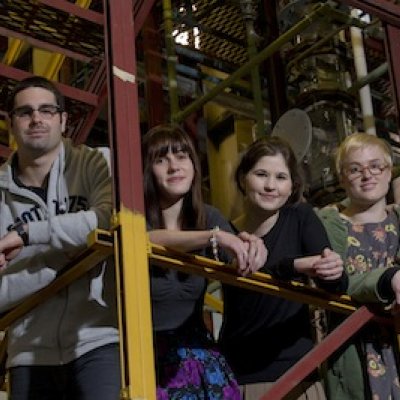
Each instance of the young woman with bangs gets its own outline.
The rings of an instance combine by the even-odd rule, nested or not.
[[[182,251],[218,258],[227,262],[234,258],[241,274],[250,273],[263,265],[267,257],[267,252],[261,240],[253,235],[244,233],[237,235],[230,233],[231,229],[229,224],[218,210],[203,203],[201,191],[201,177],[199,160],[190,137],[179,127],[174,125],[160,125],[150,130],[143,138],[144,178],[144,188],[148,229],[151,242]],[[216,347],[210,334],[205,327],[203,320],[203,299],[206,288],[206,280],[202,277],[151,266],[151,292],[157,376],[157,399],[239,399],[240,395],[237,383],[227,363]]]
[[[307,282],[309,277],[313,278],[320,287],[333,291],[345,291],[347,282],[340,256],[331,250],[326,232],[311,206],[301,201],[303,185],[297,162],[292,150],[286,142],[278,138],[264,137],[251,144],[244,153],[236,170],[235,178],[238,189],[244,196],[244,213],[234,221],[233,225],[237,231],[247,231],[262,239],[268,250],[268,259],[260,270],[282,280],[296,280]],[[314,346],[308,306],[297,302],[240,288],[224,286],[224,319],[220,337],[221,348],[232,368],[241,386],[242,398],[250,400],[259,398],[268,391],[275,381],[306,354]],[[317,374],[313,374],[286,398],[289,399],[326,399]]]

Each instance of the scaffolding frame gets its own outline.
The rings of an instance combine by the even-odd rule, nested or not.
[[[112,165],[114,181],[114,213],[113,250],[117,260],[121,337],[121,360],[123,367],[121,399],[155,399],[155,387],[147,255],[155,263],[160,255],[154,246],[149,249],[145,225],[141,167],[139,115],[135,47],[135,40],[156,0],[137,1],[115,0],[103,0],[105,15],[82,9],[68,1],[54,0],[38,0],[37,2],[86,19],[104,27],[106,56],[91,86],[93,90],[85,91],[59,84],[60,89],[67,96],[85,102],[92,107],[92,112],[75,137],[77,142],[84,142],[92,124],[103,106],[107,95],[109,100],[110,141],[112,152]],[[279,399],[305,377],[310,368],[314,368],[347,338],[376,316],[365,307],[358,308],[343,298],[336,298],[334,302],[347,305],[353,313],[331,336],[280,379],[267,395]],[[396,60],[399,48],[400,7],[385,0],[342,0],[342,2],[378,16],[384,23],[386,38],[385,45],[397,108],[399,110],[400,76],[400,67]],[[201,265],[191,266],[186,257],[174,254],[172,260],[181,259],[181,265],[175,267],[187,272],[200,273],[233,284],[239,283],[268,292],[271,288],[259,288],[265,284],[275,286],[276,296],[286,292],[272,281],[262,283],[252,277],[246,282],[201,260]],[[31,44],[67,55],[79,60],[88,61],[87,56],[20,34],[21,39],[29,39]],[[247,71],[239,70],[214,92],[220,91],[277,50],[279,46],[263,54],[256,54],[246,67]],[[30,74],[1,63],[0,74],[16,80],[23,79]],[[195,106],[177,113],[175,120],[183,120]],[[291,287],[288,291],[298,300],[300,287]],[[108,251],[101,250],[95,257],[109,256],[110,246],[103,244]],[[173,262],[169,263],[169,257],[163,256],[162,264],[173,268]],[[15,34],[0,27],[0,33],[11,36]],[[200,100],[196,106],[204,105],[212,96]],[[6,326],[10,320],[1,319],[0,326]],[[77,263],[77,271],[83,272],[82,265]],[[27,312],[26,307],[18,312]],[[7,155],[7,149],[0,149]],[[12,318],[12,313],[4,317]],[[318,305],[320,300],[313,299]],[[104,81],[104,71],[107,77]]]

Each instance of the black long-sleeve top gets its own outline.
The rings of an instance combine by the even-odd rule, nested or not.
[[[220,345],[240,384],[275,381],[313,347],[308,305],[286,300],[276,296],[266,295],[245,289],[224,285],[224,319],[220,337]],[[282,208],[275,226],[262,238],[269,252],[267,261],[261,272],[265,272],[281,279],[305,279],[293,271],[293,259],[300,257],[321,254],[323,249],[330,246],[326,231],[310,205],[303,203]],[[347,278],[344,274],[341,279],[329,284],[324,283],[327,290],[346,291]]]

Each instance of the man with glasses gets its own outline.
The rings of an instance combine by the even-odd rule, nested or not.
[[[66,129],[67,115],[63,96],[51,82],[41,77],[31,77],[16,84],[8,102],[8,122],[17,144],[17,149],[0,169],[0,312],[6,312],[30,295],[51,283],[76,254],[85,248],[88,233],[97,228],[109,228],[112,206],[110,175],[106,160],[101,153],[85,146],[73,146],[71,141],[62,137]],[[8,330],[8,362],[12,400],[45,399],[86,400],[113,400],[119,398],[119,358],[114,275],[113,267],[103,262],[81,278],[16,321]]]

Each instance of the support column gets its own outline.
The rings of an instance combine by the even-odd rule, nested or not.
[[[400,118],[399,114],[400,104],[400,67],[398,59],[400,52],[400,43],[399,39],[400,35],[400,28],[390,25],[384,24],[385,36],[385,46],[386,54],[389,66],[389,72],[393,90],[392,92],[393,96],[393,100],[397,114],[397,123],[400,127]]]
[[[156,398],[151,315],[147,243],[143,192],[139,114],[138,91],[136,77],[136,59],[132,1],[124,0],[103,0],[105,16],[105,31],[107,72],[109,99],[109,125],[114,183],[114,202],[116,210],[115,231],[116,246],[115,253],[119,291],[119,304],[121,348],[122,386],[121,399],[147,399],[152,400]]]

